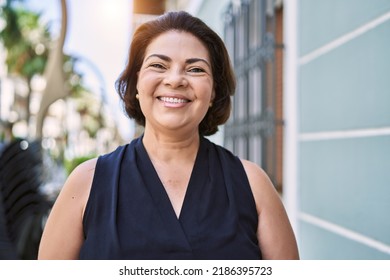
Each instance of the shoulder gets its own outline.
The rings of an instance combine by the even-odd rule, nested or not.
[[[123,153],[128,145],[124,145],[122,146],[118,146],[114,151],[98,156],[100,157],[93,158],[84,162],[79,165],[73,170],[69,176],[65,185],[71,187],[79,188],[81,187],[89,192],[96,172],[100,172],[105,171],[110,172],[110,167],[116,162],[118,162],[118,158],[123,156]]]
[[[96,165],[99,158],[93,158],[82,163],[75,168],[68,177],[61,192],[62,199],[70,199],[78,204],[81,208],[83,212],[88,199],[92,184],[95,172]]]
[[[81,183],[82,182],[91,181],[93,178],[98,158],[93,158],[82,163],[75,168],[71,173],[68,178],[67,183],[77,182]]]
[[[247,160],[241,159],[241,163],[242,163],[249,180],[251,181],[255,181],[259,180],[267,182],[265,183],[270,183],[269,177],[267,175],[263,169],[259,166],[253,162]]]
[[[280,204],[280,198],[273,184],[270,179],[266,173],[261,167],[254,163],[250,161],[241,159],[242,163],[250,185],[253,195],[255,199],[257,209],[259,213],[264,209],[268,207],[272,207],[273,204]]]
[[[273,189],[273,185],[271,181],[268,176],[262,168],[256,164],[250,161],[241,159],[241,162],[247,175],[249,181],[251,185],[253,185],[255,189],[261,188],[266,189],[270,188],[271,186]]]

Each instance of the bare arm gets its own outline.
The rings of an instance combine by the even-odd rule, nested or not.
[[[38,259],[78,259],[79,253],[83,240],[83,232],[82,221],[85,207],[89,196],[96,164],[96,158],[80,164],[71,174],[65,183],[52,209],[46,224],[39,247]]]
[[[299,259],[299,255],[296,240],[286,212],[278,194],[269,178],[262,169],[252,162],[242,160],[243,165],[248,177],[255,200],[259,218],[258,228],[257,232],[260,248],[264,259]]]

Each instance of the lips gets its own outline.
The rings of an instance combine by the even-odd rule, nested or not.
[[[158,97],[159,100],[167,103],[177,104],[186,103],[190,102],[190,100],[182,98],[172,97]]]

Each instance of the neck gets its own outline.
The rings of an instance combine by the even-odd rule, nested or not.
[[[155,132],[145,128],[143,139],[143,143],[148,154],[151,159],[166,162],[185,160],[189,160],[194,161],[199,147],[200,140],[198,132],[194,133],[187,133],[186,135],[168,134],[170,135]]]

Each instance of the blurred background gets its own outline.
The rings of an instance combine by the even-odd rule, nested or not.
[[[76,165],[87,159],[108,152],[140,135],[142,129],[125,117],[114,86],[115,81],[125,66],[132,33],[138,25],[167,11],[184,10],[202,19],[223,38],[229,50],[238,81],[231,118],[211,140],[228,148],[241,157],[256,162],[267,172],[283,200],[296,234],[302,259],[390,259],[390,101],[390,0],[93,0],[0,0],[0,259],[35,259],[45,220],[66,178]]]

